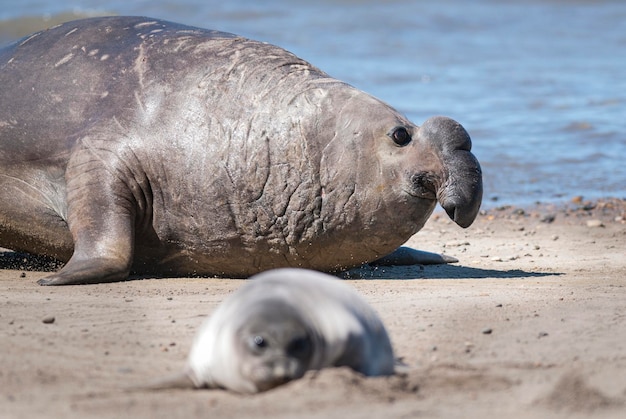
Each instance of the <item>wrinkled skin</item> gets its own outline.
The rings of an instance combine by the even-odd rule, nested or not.
[[[469,226],[479,210],[482,194],[481,168],[470,151],[471,141],[464,129],[450,118],[434,117],[417,127],[384,103],[330,76],[278,47],[226,34],[146,18],[112,17],[72,22],[32,35],[0,51],[0,246],[68,261],[64,268],[39,282],[48,285],[106,282],[127,279],[129,272],[174,275],[215,275],[243,277],[275,267],[297,266],[332,272],[377,259],[393,251],[422,227],[438,202],[461,227]]]

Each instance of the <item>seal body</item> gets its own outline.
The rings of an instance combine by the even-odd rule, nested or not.
[[[420,128],[382,102],[332,77],[279,47],[229,34],[140,17],[107,17],[71,22],[34,34],[0,51],[0,246],[68,261],[64,268],[39,282],[51,285],[125,280],[131,272],[170,275],[213,275],[243,277],[275,267],[303,267],[326,271],[344,269],[380,258],[396,249],[423,226],[438,201],[460,226],[469,226],[478,212],[482,194],[481,168],[470,151],[471,140],[461,125],[445,117],[429,118]]]
[[[199,330],[189,355],[186,372],[195,387],[222,388],[244,393],[252,393],[267,390],[302,376],[306,371],[338,366],[347,366],[367,376],[390,375],[394,373],[394,356],[390,340],[382,322],[374,310],[350,286],[331,276],[317,272],[300,269],[284,268],[265,272],[255,276],[220,305]]]

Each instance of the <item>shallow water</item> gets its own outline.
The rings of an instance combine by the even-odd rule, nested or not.
[[[474,151],[483,166],[485,186],[485,207],[506,203],[527,205],[537,201],[558,202],[579,195],[590,199],[605,196],[626,197],[626,1],[507,1],[485,0],[466,2],[459,0],[414,1],[404,0],[371,1],[365,0],[278,0],[225,2],[221,0],[133,1],[22,0],[18,2],[0,0],[0,43],[78,15],[103,14],[147,15],[231,32],[280,45],[337,77],[390,103],[418,124],[435,113],[450,116],[462,123],[473,137]]]

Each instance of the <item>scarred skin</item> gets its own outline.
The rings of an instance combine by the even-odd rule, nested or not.
[[[418,127],[392,108],[369,95],[335,79],[281,48],[234,35],[140,17],[109,17],[70,22],[32,35],[0,51],[0,246],[68,261],[64,268],[39,282],[48,285],[123,281],[131,272],[170,275],[213,275],[243,277],[271,268],[292,266],[332,271],[359,265],[389,254],[423,226],[438,201],[462,228],[470,225],[478,212],[482,196],[481,168],[470,151],[471,141],[465,129],[450,118],[434,117]]]

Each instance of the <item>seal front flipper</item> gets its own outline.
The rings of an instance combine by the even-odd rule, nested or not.
[[[58,272],[41,279],[37,281],[39,285],[70,285],[96,283],[115,282],[125,280],[128,276],[128,270],[120,269],[118,260],[107,258],[92,259],[77,261],[70,260],[66,266]]]
[[[58,272],[37,282],[41,285],[66,285],[113,282],[127,279],[132,264],[135,238],[135,219],[138,207],[144,207],[144,203],[138,205],[133,189],[138,189],[135,175],[129,176],[128,164],[118,150],[113,151],[106,149],[104,142],[95,143],[86,139],[72,154],[66,172],[68,213],[68,224],[74,243],[73,254],[67,264]]]
[[[408,265],[427,265],[438,264],[455,263],[459,260],[448,255],[433,253],[414,249],[404,246],[400,247],[390,254],[374,261],[369,263],[370,265],[379,266],[391,266],[395,265],[399,266]]]

